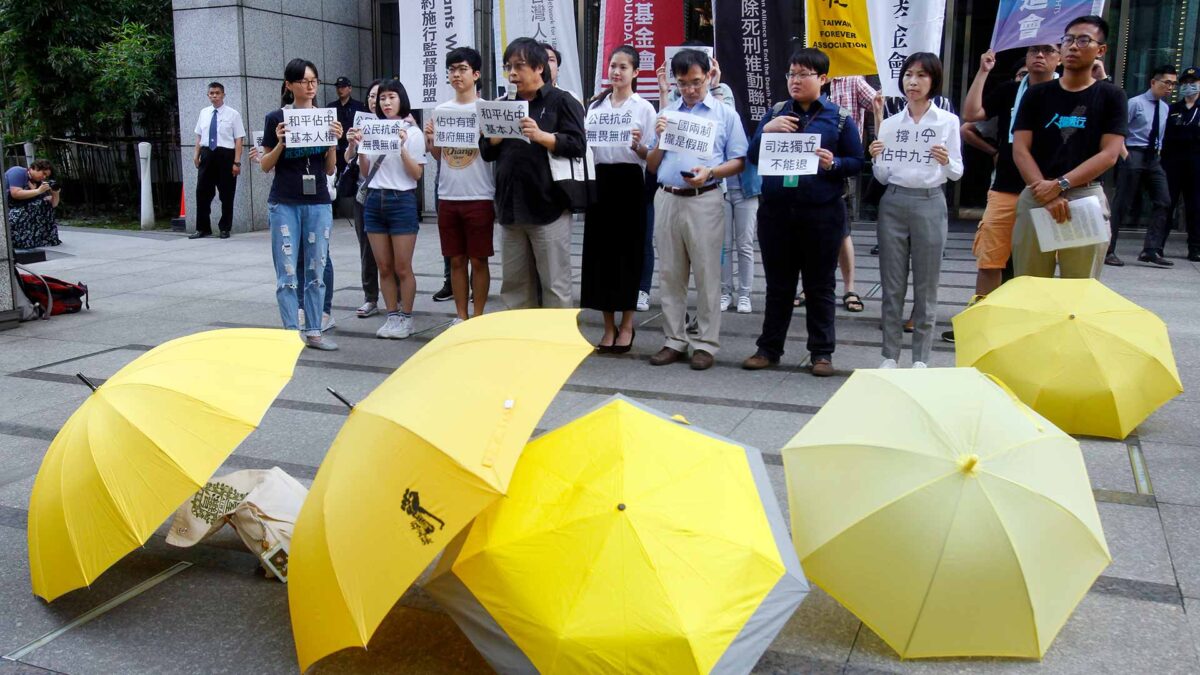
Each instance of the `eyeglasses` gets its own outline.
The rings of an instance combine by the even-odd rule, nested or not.
[[[1040,46],[1032,46],[1027,49],[1027,53],[1032,54],[1038,54],[1049,55],[1058,53],[1058,49],[1056,47],[1049,45],[1042,45]],[[1082,43],[1081,46],[1086,47],[1086,43]]]
[[[1065,35],[1060,38],[1060,42],[1063,47],[1068,47],[1074,44],[1080,48],[1085,49],[1093,43],[1100,45],[1104,45],[1105,43],[1087,36],[1081,36]]]
[[[1163,85],[1168,88],[1174,88],[1178,85],[1177,81],[1161,79],[1156,79],[1155,82]]]
[[[800,73],[794,72],[789,72],[785,75],[788,81],[797,81],[809,78],[814,78],[819,77],[819,74],[814,72],[804,72]]]
[[[297,80],[290,81],[293,84],[299,84],[308,87],[317,87],[320,83],[320,79],[310,78],[309,79]]]
[[[503,66],[503,70],[505,73],[509,73],[515,70],[519,70],[527,67],[529,65],[525,62],[514,62],[512,63],[505,63]]]

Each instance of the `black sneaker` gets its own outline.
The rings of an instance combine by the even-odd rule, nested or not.
[[[439,291],[433,294],[432,298],[435,302],[439,302],[451,300],[453,297],[453,291],[450,282],[447,280]]]
[[[1115,254],[1107,254],[1104,260],[1104,264],[1109,266],[1120,267],[1126,264]]]
[[[953,344],[955,342],[954,331],[950,330],[942,333],[941,337],[944,342],[951,343]]]
[[[873,246],[869,253],[872,255],[879,255],[879,246],[878,244],[874,246]]]

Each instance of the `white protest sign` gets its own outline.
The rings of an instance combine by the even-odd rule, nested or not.
[[[932,148],[936,145],[946,145],[947,130],[943,124],[921,124],[919,125],[902,125],[880,136],[879,140],[883,142],[884,150],[873,162],[891,168],[925,166],[935,167],[940,165],[932,155]]]
[[[714,48],[705,46],[668,46],[664,48],[664,60],[666,67],[666,72],[668,79],[668,84],[672,85],[676,84],[672,66],[673,57],[681,50],[690,49],[700,51],[706,54],[710,61],[710,66],[714,53]]]
[[[284,121],[287,127],[286,145],[289,149],[294,148],[332,146],[336,145],[337,139],[330,130],[330,125],[337,121],[336,109],[332,108],[310,108],[308,109],[283,109]]]
[[[632,131],[635,125],[632,110],[606,110],[596,109],[588,111],[586,122],[586,130],[587,144],[592,147],[629,147],[632,143]]]
[[[479,128],[485,137],[490,138],[515,139],[530,142],[521,132],[521,120],[528,116],[528,101],[484,101],[480,100],[476,104]]]
[[[454,91],[449,85],[444,60],[447,53],[455,47],[474,44],[475,30],[474,24],[475,10],[473,0],[400,0],[396,4],[398,8],[399,28],[394,35],[399,56],[399,78],[407,91],[413,109],[429,109],[454,96]]]
[[[409,133],[419,133],[419,130],[401,119],[390,120],[384,119],[377,119],[373,120],[364,120],[359,128],[362,133],[362,139],[359,145],[359,153],[367,155],[396,154],[400,153],[402,144],[399,137],[399,133],[402,129]]]
[[[761,138],[758,169],[761,176],[816,175],[819,165],[819,158],[815,153],[821,146],[821,134],[797,133],[764,133]]]
[[[667,126],[659,141],[659,147],[665,150],[680,152],[704,159],[710,158],[713,154],[713,146],[716,135],[716,121],[685,113],[669,112],[665,114],[667,121]]]
[[[441,148],[477,148],[479,136],[479,127],[478,116],[475,111],[465,110],[436,109],[433,114],[434,128],[434,139],[433,146]]]
[[[252,132],[253,147],[257,149],[260,154],[263,153],[262,140],[263,142],[264,132],[260,131]]]
[[[895,97],[904,96],[899,87],[900,70],[907,57],[916,52],[940,53],[943,41],[943,27],[946,10],[946,0],[924,0],[917,2],[890,0],[866,0],[867,13],[877,70],[885,96]],[[1029,0],[1028,4],[1036,4],[1039,0]],[[1044,8],[1046,0],[1041,1]]]
[[[356,111],[353,123],[353,127],[357,129],[361,128],[362,122],[367,121],[380,119],[376,114],[363,111]]]
[[[492,0],[492,18],[496,75],[495,82],[504,91],[511,91],[512,86],[503,70],[503,51],[517,37],[531,37],[537,41],[552,44],[563,57],[558,69],[558,88],[572,93],[577,99],[581,99],[584,91],[580,69],[575,10],[576,3],[572,0]],[[467,2],[465,14],[473,16],[474,8],[472,2]],[[470,40],[468,31],[463,36],[469,45]],[[425,3],[434,0],[420,0]]]
[[[1070,218],[1064,223],[1057,223],[1046,208],[1035,208],[1030,211],[1039,245],[1042,252],[1100,244],[1109,242],[1111,235],[1110,227],[1104,216],[1103,208],[1096,195],[1069,201]]]

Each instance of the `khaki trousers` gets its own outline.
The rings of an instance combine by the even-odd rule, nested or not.
[[[719,349],[721,272],[721,253],[725,232],[724,203],[720,189],[693,196],[678,196],[659,190],[654,197],[655,215],[654,234],[658,258],[661,302],[665,337],[664,346],[684,352],[690,347],[703,350],[715,355]],[[694,276],[697,293],[698,336],[690,339],[686,331],[686,318],[689,272]]]
[[[567,211],[560,218],[546,225],[501,225],[501,258],[502,270],[501,299],[511,309],[538,308],[538,284],[542,290],[542,306],[549,308],[571,308],[573,282],[570,256],[571,214]]]
[[[1108,246],[1107,242],[1088,246],[1041,252],[1031,214],[1032,209],[1042,207],[1027,187],[1021,194],[1017,204],[1017,213],[1012,240],[1012,258],[1015,276],[1032,276],[1050,278],[1055,276],[1056,262],[1061,278],[1090,278],[1099,279]],[[1070,201],[1089,196],[1098,196],[1106,218],[1111,221],[1108,201],[1102,187],[1097,184],[1070,189],[1065,196]]]

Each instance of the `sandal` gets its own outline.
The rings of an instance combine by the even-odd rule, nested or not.
[[[860,296],[855,291],[849,291],[843,297],[843,305],[846,310],[854,313],[863,312],[865,308]]]
[[[805,306],[806,300],[803,290],[795,296],[794,303],[794,307],[801,307]]]

